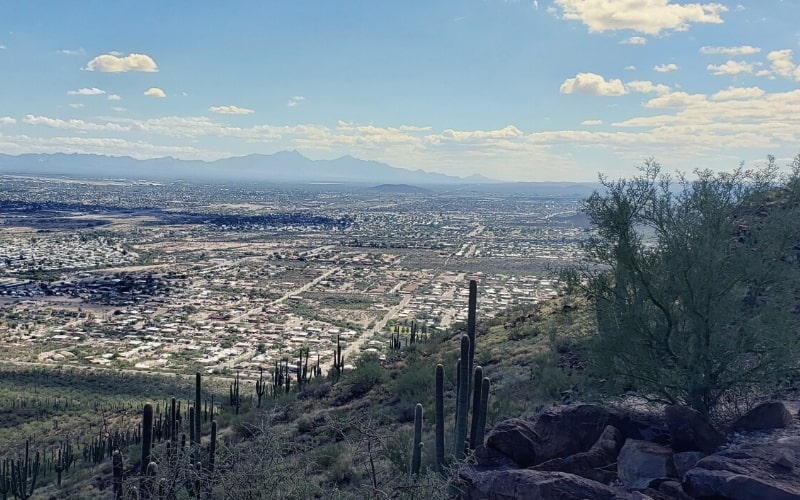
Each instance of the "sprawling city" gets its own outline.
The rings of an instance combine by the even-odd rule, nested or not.
[[[574,259],[586,230],[577,214],[579,199],[497,194],[454,190],[436,191],[401,185],[363,186],[253,187],[5,176],[2,185],[14,196],[2,202],[0,221],[4,229],[0,243],[0,333],[2,358],[5,362],[87,366],[154,371],[255,374],[307,346],[312,360],[329,363],[338,338],[351,353],[372,349],[381,352],[397,326],[418,325],[422,333],[445,330],[467,318],[467,280],[480,282],[482,315],[490,317],[513,306],[540,302],[556,295],[559,263]]]

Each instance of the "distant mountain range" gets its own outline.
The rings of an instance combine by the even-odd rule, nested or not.
[[[44,175],[64,175],[77,177],[142,179],[155,180],[180,180],[237,182],[326,183],[415,184],[469,184],[498,182],[481,176],[459,177],[417,170],[408,170],[373,161],[362,160],[347,156],[331,160],[312,160],[295,151],[285,151],[269,155],[256,154],[240,157],[233,157],[209,162],[194,160],[181,160],[170,158],[139,160],[127,156],[121,157],[86,154],[25,154],[14,156],[0,154],[0,173]]]
[[[417,170],[409,170],[374,161],[368,161],[346,156],[331,160],[312,160],[295,151],[284,151],[269,155],[256,154],[212,161],[186,160],[167,158],[140,160],[125,156],[107,156],[91,154],[24,154],[15,156],[0,154],[0,174],[139,180],[237,183],[284,183],[301,184],[322,183],[377,185],[377,191],[392,192],[423,192],[417,186],[436,187],[440,189],[485,192],[515,192],[546,196],[585,196],[598,186],[593,183],[546,182],[528,182],[506,183],[478,175],[459,177]]]

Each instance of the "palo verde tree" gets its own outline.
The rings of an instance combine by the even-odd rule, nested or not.
[[[771,396],[800,364],[800,212],[800,154],[790,174],[781,175],[772,156],[765,167],[755,170],[738,169],[724,174],[698,169],[691,180],[682,174],[673,179],[662,173],[658,163],[648,160],[633,179],[613,181],[601,177],[604,192],[596,192],[585,201],[583,208],[597,232],[583,245],[590,265],[571,269],[572,284],[582,283],[596,307],[598,331],[590,343],[593,365],[601,376],[653,399],[690,406],[707,416],[718,416],[717,410],[759,396]]]

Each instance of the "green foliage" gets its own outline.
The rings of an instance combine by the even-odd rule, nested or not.
[[[385,370],[381,365],[378,355],[374,353],[366,352],[356,359],[355,370],[345,371],[340,384],[343,392],[342,397],[346,401],[363,396],[374,387],[381,385],[387,380],[387,375]]]
[[[772,157],[765,168],[753,171],[740,168],[728,174],[697,170],[695,181],[679,176],[679,189],[654,161],[647,161],[635,178],[613,182],[603,178],[604,193],[595,192],[583,206],[597,232],[585,246],[589,258],[603,268],[585,268],[572,274],[572,284],[583,282],[596,307],[598,331],[591,344],[594,367],[600,375],[621,386],[667,402],[686,404],[708,416],[727,400],[741,393],[773,395],[787,375],[798,367],[800,317],[793,311],[800,301],[800,268],[796,254],[800,225],[800,154],[790,175],[780,178]]]
[[[433,401],[431,394],[430,388],[433,382],[433,375],[430,369],[430,361],[418,355],[412,354],[406,356],[406,364],[400,369],[395,378],[389,382],[392,394],[396,395],[400,400],[404,413],[406,408],[413,408],[417,401],[427,407]]]

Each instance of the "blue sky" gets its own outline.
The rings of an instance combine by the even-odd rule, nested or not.
[[[614,177],[631,174],[644,158],[655,157],[667,170],[732,169],[742,161],[755,166],[771,153],[784,165],[800,150],[800,2],[793,0],[689,1],[679,0],[447,0],[367,1],[83,1],[58,1],[0,3],[0,153],[13,154],[33,152],[72,152],[211,160],[217,158],[295,149],[314,160],[348,155],[404,167],[464,176],[478,173],[503,180],[595,180],[599,171]]]

